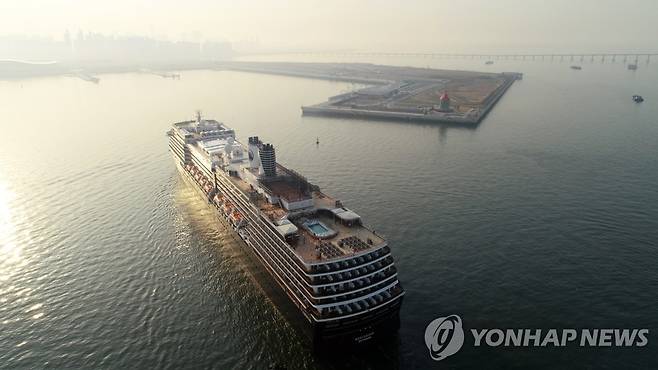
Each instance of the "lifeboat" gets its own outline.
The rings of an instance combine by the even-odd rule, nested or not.
[[[229,217],[231,221],[234,225],[237,225],[240,221],[242,219],[242,215],[237,211],[235,211],[231,213]]]
[[[187,164],[185,167],[188,172],[192,171],[192,167],[193,168],[190,164]]]
[[[213,197],[215,198],[213,198],[216,204],[221,204],[222,200],[223,197],[220,195],[218,194]]]
[[[212,186],[210,184],[206,184],[204,187],[204,191],[207,193],[208,193],[212,190]]]

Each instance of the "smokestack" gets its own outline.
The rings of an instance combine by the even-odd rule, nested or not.
[[[272,177],[276,176],[276,162],[275,149],[273,145],[269,144],[265,144],[260,147],[259,153],[261,164],[262,169],[262,173],[267,177]]]

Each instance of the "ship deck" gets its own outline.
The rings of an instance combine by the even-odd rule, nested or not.
[[[373,231],[362,225],[347,226],[338,221],[329,210],[335,207],[336,199],[318,191],[313,191],[312,196],[315,208],[321,211],[307,214],[308,210],[302,210],[298,212],[291,212],[289,219],[298,229],[299,239],[290,243],[291,249],[307,263],[315,263],[323,261],[333,261],[369,252],[385,245],[385,240]],[[261,197],[255,197],[252,201],[260,210],[264,214],[273,222],[289,214],[288,212],[277,205],[272,204]],[[310,220],[320,222],[337,233],[334,236],[318,239],[301,224]],[[239,178],[227,175],[236,186],[247,196],[254,191],[250,184]]]
[[[296,253],[308,263],[323,261],[337,260],[366,252],[371,251],[383,245],[384,239],[365,227],[359,226],[347,227],[336,221],[331,217],[323,215],[317,215],[312,218],[318,220],[330,228],[337,232],[337,235],[327,239],[320,240],[315,238],[306,230],[298,225],[300,237],[296,244],[292,246]],[[364,249],[360,249],[355,244],[354,248],[346,243],[339,245],[339,241],[351,237],[356,238],[363,243],[352,243],[362,246]],[[334,251],[339,254],[334,256],[321,252],[327,248]],[[367,239],[372,240],[372,244],[368,244]]]

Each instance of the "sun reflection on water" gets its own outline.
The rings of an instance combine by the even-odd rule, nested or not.
[[[9,280],[12,267],[22,262],[22,248],[17,244],[16,230],[14,222],[14,215],[12,214],[11,203],[15,195],[4,183],[0,182],[0,281],[4,281]]]

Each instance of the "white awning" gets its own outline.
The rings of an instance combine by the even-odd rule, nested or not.
[[[285,236],[291,235],[297,233],[298,229],[294,224],[288,222],[278,226],[276,226],[277,231],[282,235]]]
[[[331,211],[333,212],[335,216],[344,221],[354,221],[360,219],[360,216],[354,212],[348,209],[344,208],[336,208]]]

